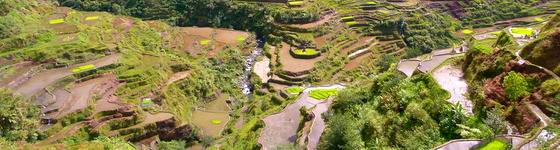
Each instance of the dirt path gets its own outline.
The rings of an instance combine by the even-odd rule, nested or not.
[[[465,79],[462,77],[464,76],[463,72],[460,68],[448,65],[436,69],[433,73],[433,76],[441,87],[449,92],[452,96],[447,100],[453,104],[459,103],[464,110],[467,115],[472,115],[473,104],[464,96],[467,94],[468,86]]]
[[[291,144],[295,143],[297,139],[297,135],[299,124],[301,121],[301,117],[299,109],[302,107],[304,107],[308,109],[317,106],[313,111],[319,113],[326,111],[330,105],[331,101],[320,101],[309,97],[309,91],[316,89],[334,89],[332,88],[340,89],[345,88],[341,85],[332,85],[334,86],[308,88],[304,90],[298,99],[293,103],[286,106],[282,112],[265,117],[263,120],[265,123],[265,128],[263,129],[259,138],[259,143],[262,144],[264,150],[270,150],[275,149],[278,145]],[[322,120],[321,115],[316,115],[317,123],[313,128],[311,132],[308,137],[309,147],[316,147],[320,137],[324,129],[324,121]],[[319,123],[321,120],[323,123]]]
[[[71,67],[53,69],[49,70],[39,73],[23,83],[19,86],[15,88],[15,90],[25,96],[30,97],[42,90],[49,85],[53,84],[58,80],[65,77],[73,74],[71,70],[77,67],[85,65],[91,64],[95,65],[95,69],[116,63],[120,56],[120,54],[113,54],[115,55],[106,56],[100,59],[80,64],[69,66]]]

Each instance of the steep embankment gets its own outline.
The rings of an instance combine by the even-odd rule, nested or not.
[[[556,74],[560,74],[560,60],[556,58],[560,57],[560,17],[558,14],[552,18],[550,22],[543,27],[541,32],[543,33],[540,38],[536,41],[526,46],[521,53],[521,56],[533,63],[537,65],[542,66],[556,73]]]

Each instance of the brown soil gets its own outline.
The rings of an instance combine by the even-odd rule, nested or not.
[[[290,25],[292,27],[304,29],[310,29],[318,27],[328,22],[331,18],[335,17],[335,14],[333,13],[331,13],[324,16],[322,16],[320,20],[313,22],[304,24]]]
[[[532,115],[531,111],[524,105],[517,105],[513,110],[513,111],[510,116],[507,117],[507,120],[514,125],[515,125],[519,132],[522,134],[528,133],[531,129],[537,125],[540,120],[536,117],[537,116]]]
[[[310,59],[297,59],[291,56],[289,50],[290,52],[290,45],[286,43],[282,43],[282,48],[281,48],[279,53],[280,59],[280,61],[282,65],[282,70],[295,73],[297,72],[301,72],[308,71],[312,70],[316,62],[318,62],[324,59],[326,57],[323,55],[321,56],[316,58]]]
[[[63,117],[68,114],[82,110],[88,107],[94,94],[98,94],[102,91],[110,90],[114,93],[118,84],[118,81],[116,80],[116,76],[112,75],[104,75],[104,76],[76,84],[70,91],[71,95],[70,99],[60,99],[65,102],[60,108],[55,118],[59,118]],[[109,109],[112,107],[108,102],[106,106],[101,103],[100,108],[96,108],[97,112],[104,109]]]
[[[344,70],[346,71],[351,70],[358,68],[361,64],[362,61],[368,59],[366,58],[371,58],[372,53],[371,52],[366,54],[365,54],[361,56],[357,57],[350,61],[344,66]]]
[[[183,79],[190,76],[192,71],[185,71],[181,72],[178,72],[172,75],[168,80],[166,84],[169,85],[175,82]]]
[[[68,34],[75,33],[79,31],[78,27],[75,25],[73,25],[65,23],[62,23],[58,24],[49,25],[56,33],[61,34]]]
[[[113,27],[114,28],[118,30],[114,32],[115,42],[120,42],[120,41],[129,31],[133,26],[134,22],[132,19],[124,17],[118,17],[114,19],[112,23]]]
[[[184,27],[186,28],[182,28],[184,33],[188,35],[200,36],[207,39],[211,39],[212,38],[212,34],[214,34],[214,30],[213,28],[203,27],[205,28],[191,27]]]
[[[43,72],[39,73],[15,88],[15,90],[25,96],[30,97],[42,90],[49,85],[53,84],[58,80],[69,75],[74,74],[70,71],[76,67],[89,64],[94,64],[96,68],[106,66],[118,62],[116,61],[120,58],[120,54],[113,54],[115,55],[106,56],[100,59],[91,61],[89,62],[75,65],[65,68],[60,68],[48,70]]]
[[[316,47],[320,48],[324,46],[327,42],[331,40],[331,39],[334,35],[335,34],[330,34],[330,33],[319,37],[317,37],[314,39]]]
[[[35,64],[32,63],[34,62],[26,61],[25,62],[21,62],[13,66],[17,69],[15,69],[14,73],[8,74],[0,74],[0,87],[13,87],[13,86],[26,80],[25,75],[27,73],[32,70],[32,68],[38,66]]]
[[[352,51],[357,49],[357,48],[365,46],[372,42],[374,39],[375,41],[375,37],[367,36],[363,36],[358,39],[358,42],[357,42],[351,46],[342,50],[341,52],[342,54],[346,54],[346,55],[351,53]]]
[[[240,37],[246,38],[245,39],[249,37],[249,33],[241,31],[230,30],[222,29],[217,29],[215,30],[216,34],[215,37],[214,37],[216,41],[228,44],[237,44],[240,42],[236,39]]]
[[[214,57],[218,55],[220,51],[224,49],[227,46],[223,43],[219,42],[215,42],[210,52],[208,52],[208,56],[210,57]]]

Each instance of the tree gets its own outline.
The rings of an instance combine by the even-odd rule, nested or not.
[[[526,79],[522,74],[513,71],[508,73],[508,74],[504,79],[502,84],[504,86],[507,97],[511,100],[517,100],[518,98],[526,96],[530,94],[529,91],[529,84]]]
[[[0,137],[7,139],[5,140],[14,141],[24,140],[29,141],[35,141],[39,136],[37,129],[39,124],[38,119],[39,113],[39,109],[30,102],[22,97],[18,95],[13,94],[10,90],[4,88],[0,88],[0,110],[3,110],[0,114]]]

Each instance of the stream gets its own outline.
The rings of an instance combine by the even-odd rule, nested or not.
[[[250,55],[245,57],[244,71],[241,77],[240,78],[240,86],[243,93],[243,94],[247,95],[251,94],[251,88],[252,86],[250,81],[250,77],[252,73],[253,68],[257,58],[262,54],[262,49],[264,45],[264,39],[260,38],[257,38],[257,44],[255,48]]]

